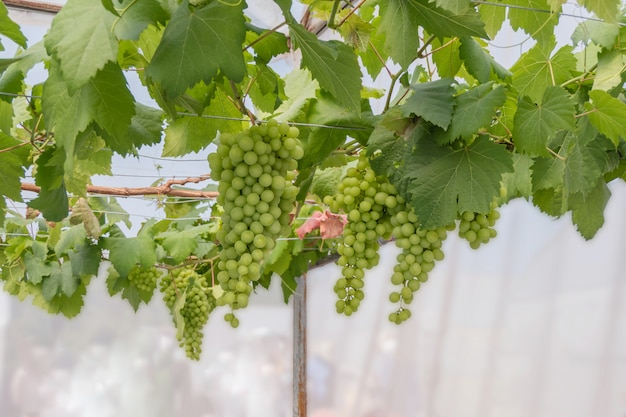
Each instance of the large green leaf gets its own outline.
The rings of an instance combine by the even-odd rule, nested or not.
[[[620,25],[592,20],[587,20],[580,23],[579,24],[572,35],[572,40],[574,44],[581,42],[587,43],[591,41],[607,49],[612,49],[620,32]]]
[[[605,182],[600,179],[597,184],[585,198],[582,194],[575,194],[570,198],[569,205],[572,212],[572,221],[576,226],[578,231],[584,238],[588,240],[594,237],[595,235],[604,224],[604,211],[611,195],[611,193]]]
[[[21,30],[19,25],[10,19],[8,15],[8,10],[4,3],[0,1],[0,35],[5,36],[13,41],[23,48],[27,48],[27,40]],[[0,43],[0,51],[4,50],[1,41]]]
[[[585,104],[591,124],[601,133],[613,141],[616,146],[619,142],[620,138],[626,138],[626,104],[619,100],[610,96],[607,92],[600,90],[594,90],[589,93],[590,102]]]
[[[619,14],[619,9],[622,4],[621,0],[581,0],[580,3],[588,10],[596,14],[600,18],[612,23],[617,22]]]
[[[506,92],[504,87],[490,83],[481,84],[476,87],[461,94],[456,99],[456,108],[453,116],[451,125],[447,131],[441,131],[437,134],[436,139],[439,143],[444,144],[451,143],[459,137],[466,139],[470,138],[474,134],[481,128],[489,126],[494,118],[495,111],[498,107],[503,105],[506,99]]]
[[[104,239],[104,248],[109,250],[109,259],[118,273],[123,277],[127,277],[132,267],[137,264],[141,264],[146,267],[151,267],[156,262],[155,243],[149,236],[139,236],[134,238],[118,237],[109,237]]]
[[[345,44],[337,41],[322,41],[299,24],[291,23],[290,30],[295,46],[299,48],[302,54],[302,67],[307,68],[319,83],[320,87],[327,91],[339,102],[356,111],[360,108],[361,73],[357,58],[352,49]]]
[[[160,3],[155,0],[124,0],[118,7],[120,10],[120,17],[115,20],[113,27],[116,37],[121,40],[137,40],[142,32],[148,25],[160,23],[164,24],[167,16]]]
[[[513,85],[521,96],[526,95],[530,97],[535,103],[540,101],[546,88],[559,85],[572,78],[572,72],[576,67],[576,59],[572,53],[572,46],[565,46],[561,48],[551,57],[551,54],[554,47],[554,43],[543,45],[538,44],[522,55],[522,56],[511,69],[513,73]]]
[[[546,0],[507,0],[506,3],[514,7],[509,8],[508,15],[512,28],[515,30],[521,29],[538,41],[539,44],[547,44],[551,42],[555,27],[559,19],[559,13],[555,12],[550,12],[550,8]],[[547,12],[538,12],[538,10],[543,10]]]
[[[331,152],[346,141],[348,136],[363,142],[367,141],[372,130],[371,112],[357,112],[338,104],[329,96],[323,94],[310,104],[306,117],[308,123],[319,125],[311,127],[309,133],[303,140],[304,155],[298,164],[298,168],[302,170],[318,164],[328,157]]]
[[[573,129],[575,125],[575,108],[568,92],[559,87],[551,87],[545,90],[541,103],[535,103],[526,95],[519,100],[517,111],[515,115],[513,136],[516,148],[521,152],[536,155],[548,156],[548,139],[560,129]]]
[[[624,83],[622,76],[626,68],[624,55],[621,51],[613,50],[611,51],[601,53],[598,57],[597,69],[593,84],[593,90],[609,90]]]
[[[149,66],[146,70],[146,75],[163,87],[169,97],[175,98],[200,81],[210,83],[219,70],[227,77],[236,82],[241,81],[245,74],[245,63],[241,52],[246,30],[243,9],[245,5],[244,0],[232,4],[215,0],[206,5],[197,7],[192,6],[185,0],[179,6],[166,28],[160,43]]]
[[[111,30],[115,17],[104,8],[100,0],[69,0],[53,20],[50,29],[45,38],[45,45],[48,52],[59,62],[63,77],[68,89],[72,93],[85,84],[100,70],[108,63],[117,59],[118,44]]]
[[[135,103],[135,113],[132,118],[125,135],[116,136],[107,136],[107,143],[113,151],[123,155],[131,153],[145,145],[153,145],[158,143],[162,140],[163,112],[157,109],[139,103]]]
[[[506,8],[501,5],[494,3],[487,4],[478,4],[478,10],[485,25],[485,30],[488,35],[491,39],[495,38],[495,37],[502,27],[503,24],[506,19]]]
[[[5,151],[0,153],[0,195],[8,197],[15,201],[22,201],[21,192],[21,179],[24,175],[24,162],[15,151]],[[0,150],[10,149],[20,144],[21,142],[1,132],[0,133]]]
[[[193,115],[185,116],[179,118],[169,124],[164,133],[166,133],[163,152],[163,156],[179,156],[198,151],[209,145],[215,138],[218,131],[223,132],[235,132],[241,130],[242,122],[237,120],[230,120],[227,118],[233,118],[242,117],[236,108],[228,99],[226,95],[222,90],[218,89],[204,113],[206,117]]]
[[[454,87],[452,86],[453,80],[448,77],[443,79],[424,83],[414,84],[410,86],[413,93],[401,107],[403,116],[407,117],[413,114],[420,117],[429,122],[444,129],[448,128],[451,122],[454,109]]]
[[[503,174],[512,171],[513,165],[511,154],[502,146],[495,144],[485,137],[479,137],[470,145],[457,150],[446,147],[440,147],[430,140],[418,140],[414,153],[408,156],[404,176],[407,183],[405,188],[410,197],[410,202],[425,229],[452,224],[458,212],[469,211],[483,213],[487,213],[493,200],[500,195],[500,184]]]
[[[471,38],[462,38],[461,45],[459,50],[461,58],[464,62],[465,67],[469,73],[481,83],[485,83],[489,81],[492,73],[502,80],[512,75],[511,73],[495,61],[485,48],[475,40]]]
[[[207,233],[213,225],[207,224],[192,227],[182,230],[177,230],[162,232],[155,237],[158,239],[162,239],[162,245],[169,255],[173,258],[174,262],[179,263],[191,255],[198,245],[200,236]]]
[[[436,5],[441,8],[449,11],[455,14],[462,14],[468,10],[470,4],[469,0],[436,0]]]

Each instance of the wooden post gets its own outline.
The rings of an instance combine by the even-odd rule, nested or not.
[[[307,301],[306,274],[296,279],[297,286],[293,298],[293,417],[307,417],[307,321],[306,312]]]

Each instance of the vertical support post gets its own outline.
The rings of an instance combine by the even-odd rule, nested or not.
[[[306,274],[296,279],[297,284],[293,299],[293,417],[307,417],[307,310],[307,299]]]

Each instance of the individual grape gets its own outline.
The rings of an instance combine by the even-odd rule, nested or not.
[[[164,276],[160,281],[160,290],[163,294],[164,301],[171,313],[174,323],[178,327],[181,318],[184,324],[182,330],[178,329],[177,336],[181,347],[185,349],[186,356],[194,360],[199,360],[202,351],[203,329],[207,322],[210,312],[216,307],[216,301],[212,290],[209,286],[205,276],[198,274],[192,267],[174,269],[170,274]]]
[[[223,228],[216,235],[222,248],[219,256],[217,280],[224,291],[217,301],[221,305],[228,305],[231,309],[228,322],[235,328],[239,323],[232,311],[246,307],[255,281],[260,278],[262,261],[274,247],[281,233],[289,232],[292,212],[298,189],[293,183],[298,161],[303,155],[298,129],[285,123],[280,124],[271,119],[267,124],[256,126],[237,134],[221,134],[216,152],[208,156],[212,177],[219,181],[218,187],[219,195],[217,201],[224,209],[221,219]]]
[[[128,275],[128,279],[131,284],[139,290],[147,293],[152,294],[157,286],[157,282],[161,274],[156,267],[145,268],[138,265],[136,265],[131,268]]]
[[[499,211],[493,205],[487,215],[467,211],[460,214],[459,229],[459,236],[468,241],[472,249],[478,249],[482,244],[487,243],[493,238],[496,237],[497,233],[493,227],[500,216]]]

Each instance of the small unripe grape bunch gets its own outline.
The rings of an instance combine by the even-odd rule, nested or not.
[[[298,189],[293,183],[297,162],[304,155],[298,128],[271,120],[264,124],[255,126],[236,134],[221,133],[216,151],[208,156],[212,179],[219,182],[217,203],[222,206],[221,227],[216,236],[221,246],[218,268],[217,279],[224,292],[218,299],[218,305],[228,305],[234,310],[246,307],[254,282],[260,278],[262,262],[275,246],[277,237],[290,234],[291,215]],[[234,319],[233,313],[228,313],[226,318],[233,327],[237,327],[239,321]]]
[[[407,306],[413,301],[415,292],[419,290],[422,284],[428,280],[429,272],[433,270],[436,262],[444,259],[444,254],[441,248],[443,242],[447,236],[447,229],[442,227],[432,230],[425,230],[420,227],[416,214],[405,202],[401,196],[396,196],[396,201],[394,207],[388,210],[392,213],[391,224],[393,226],[392,235],[395,239],[396,246],[402,249],[402,253],[398,254],[391,278],[392,284],[400,288],[389,295],[390,302],[399,304],[398,310],[389,314],[389,321],[398,324],[410,319],[411,313]]]
[[[379,238],[392,230],[388,220],[388,216],[383,202],[375,200],[381,191],[381,185],[385,183],[384,178],[377,177],[364,153],[359,158],[356,167],[350,167],[347,171],[345,176],[338,185],[336,196],[326,196],[325,201],[335,213],[341,211],[347,214],[348,222],[342,234],[337,243],[337,251],[340,256],[337,261],[337,265],[341,267],[342,274],[333,288],[337,295],[336,309],[338,313],[349,316],[358,309],[361,301],[364,297],[363,291],[365,270],[372,268],[379,263]]]
[[[499,211],[493,206],[487,215],[467,211],[460,214],[459,230],[458,232],[460,237],[468,241],[472,249],[478,249],[482,244],[490,242],[488,241],[497,236],[497,232],[493,227],[500,216]]]
[[[152,294],[157,286],[157,282],[161,275],[162,275],[156,267],[145,268],[139,265],[134,265],[129,272],[128,277],[129,282],[139,290],[148,293]]]
[[[170,274],[163,277],[160,282],[160,289],[163,294],[163,298],[166,305],[170,310],[175,325],[178,325],[177,316],[182,317],[184,328],[181,335],[180,330],[177,336],[180,343],[180,347],[185,349],[185,353],[190,359],[199,360],[202,351],[203,329],[207,322],[210,313],[216,305],[205,277],[195,272],[192,267],[174,269]]]

